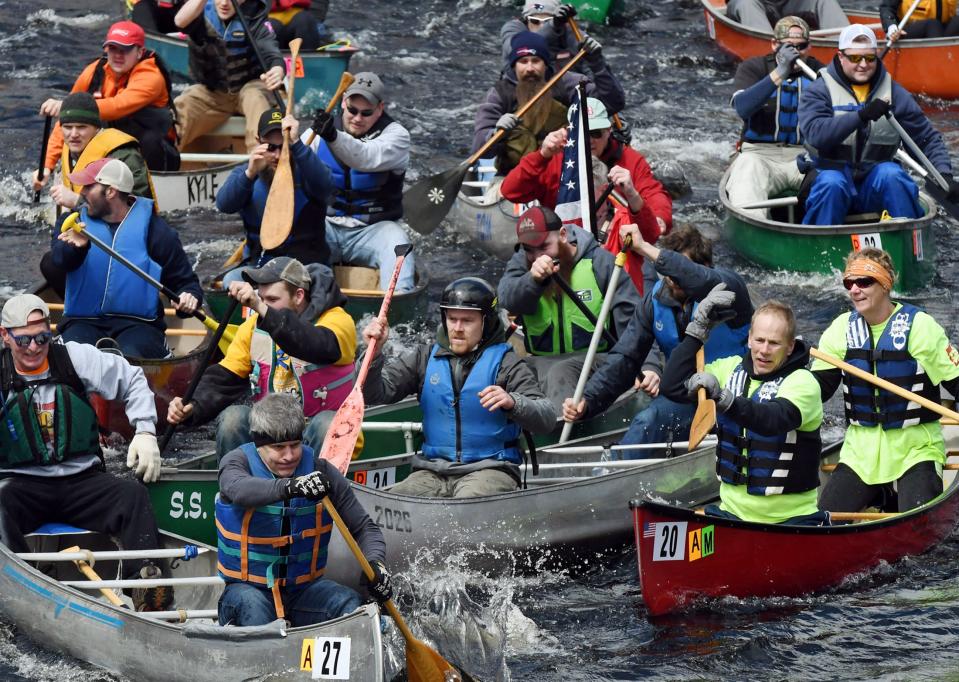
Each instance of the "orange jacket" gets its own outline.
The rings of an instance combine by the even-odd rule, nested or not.
[[[118,79],[115,73],[108,65],[104,65],[104,77],[100,90],[92,94],[97,101],[101,119],[106,122],[113,121],[130,115],[148,106],[165,107],[169,102],[166,84],[153,56],[148,56],[137,63],[131,71]],[[61,127],[58,122],[51,133],[48,146],[45,167],[52,170],[61,156],[61,151],[64,144]],[[88,90],[99,62],[99,59],[88,65],[76,80],[71,92],[84,92]]]

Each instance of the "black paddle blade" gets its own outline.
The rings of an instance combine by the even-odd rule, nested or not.
[[[452,206],[468,170],[468,165],[462,164],[454,168],[418,182],[412,186],[404,193],[403,202],[404,217],[409,225],[420,234],[430,234],[437,228]]]
[[[413,249],[413,244],[399,244],[394,247],[394,253],[397,258],[407,256]]]
[[[959,220],[959,207],[953,202],[948,199],[947,192],[940,187],[933,179],[927,178],[925,182],[925,189],[928,194],[933,197],[938,204],[951,216],[955,219]]]

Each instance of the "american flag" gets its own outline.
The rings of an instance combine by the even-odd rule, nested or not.
[[[567,127],[568,137],[564,151],[562,172],[557,197],[555,212],[564,223],[576,223],[588,230],[591,230],[590,209],[590,197],[592,181],[591,172],[591,153],[587,130],[583,123],[585,117],[582,112],[583,88],[577,88],[576,98],[570,107],[571,120]]]
[[[647,538],[655,536],[655,523],[651,523],[647,521],[648,522],[644,522],[643,529],[642,537]]]

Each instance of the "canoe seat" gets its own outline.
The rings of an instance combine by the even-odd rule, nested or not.
[[[32,532],[27,534],[27,536],[41,536],[64,535],[89,534],[93,532],[88,530],[62,523],[55,522],[44,524]]]

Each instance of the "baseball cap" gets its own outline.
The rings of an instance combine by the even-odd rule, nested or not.
[[[277,108],[266,110],[261,116],[258,123],[258,135],[261,139],[274,130],[282,130],[282,125],[283,113]]]
[[[528,209],[519,217],[516,228],[517,238],[520,244],[536,247],[541,246],[546,240],[549,232],[559,230],[562,226],[562,221],[554,211],[546,207],[540,206],[535,206]]]
[[[785,16],[775,23],[774,34],[776,40],[784,40],[790,37],[790,29],[794,27],[799,27],[802,31],[802,38],[808,39],[810,34],[810,28],[806,21],[799,17],[795,16]]]
[[[603,103],[599,100],[589,96],[586,101],[587,105],[588,127],[590,131],[611,128],[612,125],[606,109]],[[567,112],[567,119],[572,121],[573,112],[572,107]]]
[[[144,47],[145,43],[145,34],[143,28],[131,21],[122,21],[113,24],[109,29],[103,44],[104,49],[107,45],[112,44],[127,47],[133,46]]]
[[[50,314],[47,304],[39,297],[33,294],[23,294],[13,297],[6,301],[0,314],[0,325],[6,328],[13,328],[24,327],[28,325],[28,319],[31,313],[38,310],[43,313],[45,319],[49,319]]]
[[[308,290],[311,288],[311,278],[305,266],[298,260],[284,256],[274,258],[259,268],[245,268],[242,273],[243,279],[249,283],[258,285],[271,284],[282,281],[286,282],[296,287]]]
[[[128,193],[132,191],[134,184],[133,174],[127,165],[123,161],[106,157],[92,162],[80,170],[69,175],[70,181],[79,186],[86,186],[96,183],[115,188],[121,192]]]
[[[555,16],[559,11],[559,3],[552,0],[526,0],[522,12],[523,19],[535,15],[544,15]]]
[[[374,72],[361,72],[355,75],[353,82],[345,92],[343,97],[348,98],[354,95],[360,95],[375,105],[385,100],[385,88],[380,78]]]
[[[838,43],[838,47],[839,51],[851,48],[856,48],[865,49],[870,48],[877,49],[877,41],[874,32],[866,26],[862,24],[851,24],[841,31]],[[856,40],[862,37],[867,38],[868,42]]]

